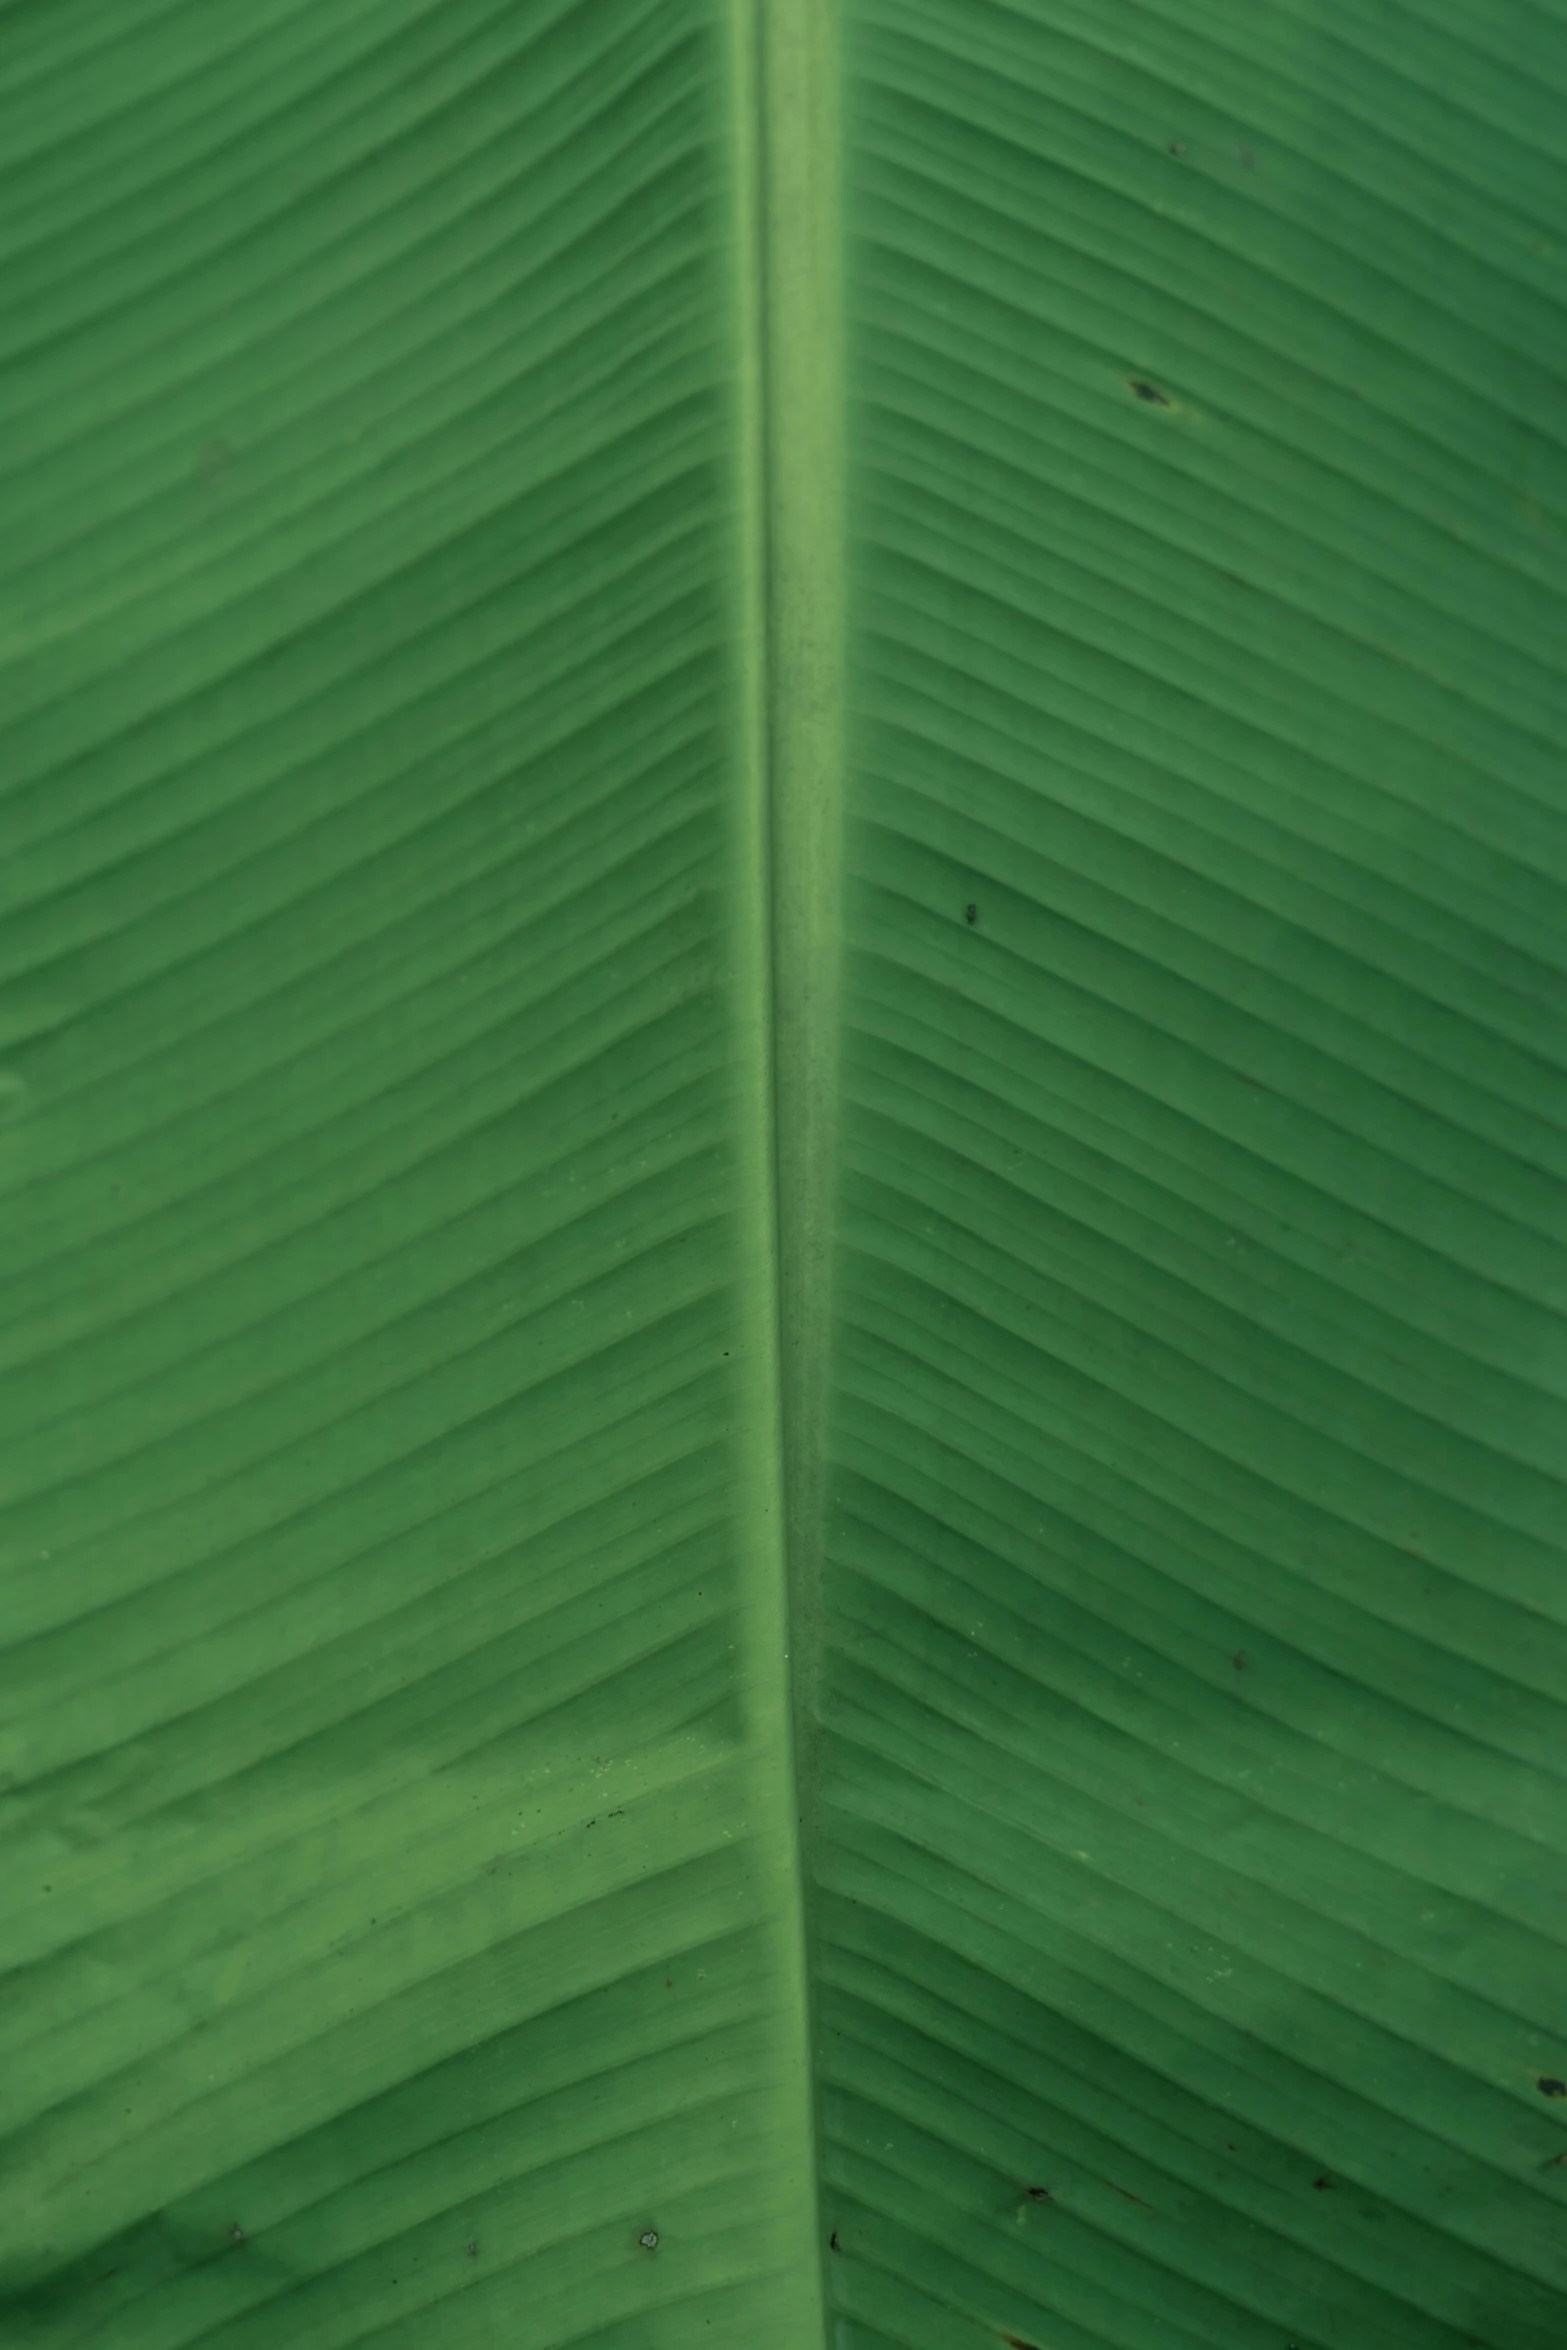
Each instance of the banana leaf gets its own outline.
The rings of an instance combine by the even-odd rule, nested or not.
[[[0,2344],[40,2350],[1560,2350],[1567,2337],[1567,1521],[1567,789],[1567,21],[1558,0],[12,0],[0,10],[0,1208],[5,1482],[0,1528]]]

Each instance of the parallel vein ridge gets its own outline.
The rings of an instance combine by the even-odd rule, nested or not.
[[[1563,2068],[1564,1321],[1563,790],[1561,275],[1550,220],[1563,194],[1562,32],[1549,11],[1007,0],[864,0],[853,14],[849,281],[856,538],[842,1180],[820,1886],[826,2179],[842,2350],[1166,2350],[1549,2350],[1567,2330],[1562,2107],[1543,2092]]]
[[[798,1920],[775,1823],[781,1754],[757,1725],[759,1533],[753,1499],[770,1349],[756,1313],[750,1078],[762,1042],[734,943],[755,921],[736,823],[735,424],[728,43],[706,6],[632,0],[356,0],[331,9],[70,0],[0,21],[0,405],[8,527],[0,553],[0,751],[7,843],[0,991],[9,1076],[0,1375],[7,1424],[0,1902],[0,2337],[9,2345],[626,2345],[735,2338],[797,2350],[804,2159],[789,1959]]]
[[[0,15],[0,1830],[0,2350],[1560,2350],[1567,2337],[1567,1577],[1566,339],[1567,23],[1556,0],[53,0]]]

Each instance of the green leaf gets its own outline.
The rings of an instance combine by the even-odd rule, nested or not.
[[[1567,20],[1549,0],[18,0],[0,12],[0,689],[4,1507],[0,1517],[0,2344],[37,2350],[1557,2350],[1567,2337],[1563,1477],[1567,1375],[1563,258]]]

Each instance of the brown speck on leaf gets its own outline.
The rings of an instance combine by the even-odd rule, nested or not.
[[[1166,407],[1172,404],[1168,395],[1150,382],[1142,379],[1131,379],[1129,387],[1140,401]]]
[[[838,2230],[834,2229],[831,2233],[829,2240],[830,2250],[836,2254],[841,2252],[841,2247]]]
[[[1048,2187],[1030,2185],[1025,2190],[1028,2199],[1038,2201],[1047,2201],[1052,2200],[1052,2192]]]
[[[1237,1650],[1232,1656],[1231,1661],[1235,1672],[1243,1672],[1247,1667],[1247,1656],[1245,1650]]]
[[[1315,2191],[1326,2191],[1332,2188],[1333,2182],[1328,2175],[1324,2174],[1314,2179],[1312,2184]]]
[[[965,920],[971,926],[977,925],[978,913],[977,905],[971,902],[965,906]]]
[[[1541,2094],[1549,2098],[1567,2098],[1567,2082],[1553,2077],[1541,2076],[1536,2084]]]
[[[1008,2346],[1008,2350],[1037,2350],[1035,2345],[1009,2332],[1001,2332],[999,2339]]]

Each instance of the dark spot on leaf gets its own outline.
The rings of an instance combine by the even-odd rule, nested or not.
[[[842,2252],[838,2231],[833,2229],[829,2239],[830,2249],[834,2254]]]
[[[1315,2191],[1326,2191],[1332,2188],[1333,2182],[1329,2176],[1323,2174],[1314,2179],[1312,2183]]]
[[[1567,2097],[1567,2083],[1558,2078],[1541,2076],[1538,2081],[1539,2092],[1548,2098],[1560,2098]]]
[[[1183,158],[1187,152],[1187,146],[1185,142],[1178,140],[1169,143],[1169,153],[1176,158]]]
[[[1009,2346],[1009,2350],[1036,2350],[1036,2345],[1032,2344],[1010,2332],[1002,2332],[999,2337],[1002,2342]]]
[[[977,923],[978,915],[977,904],[970,903],[965,906],[965,920],[971,927]]]
[[[476,2237],[468,2240],[465,2249],[468,2259],[477,2259],[479,2247]]]
[[[1129,387],[1140,401],[1168,407],[1172,404],[1168,396],[1161,390],[1150,382],[1140,379],[1132,379]]]
[[[1247,1656],[1244,1650],[1236,1650],[1231,1659],[1234,1670],[1238,1672],[1244,1671],[1247,1666]]]
[[[645,2230],[639,2235],[638,2242],[641,2248],[650,2251],[656,2249],[659,2243],[659,2235],[656,2229],[650,2228]]]
[[[238,2246],[243,2245],[246,2240],[246,2232],[241,2224],[236,2221],[228,2228],[228,2240],[231,2245]]]
[[[1027,2197],[1032,2200],[1039,2201],[1047,2201],[1052,2199],[1052,2192],[1048,2187],[1030,2185],[1026,2190]]]

